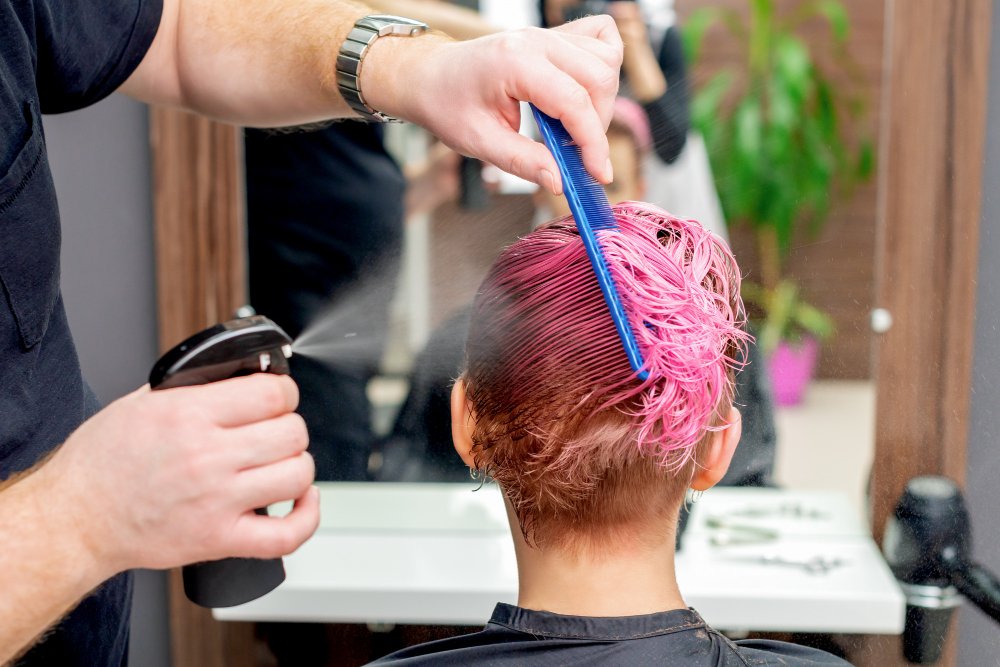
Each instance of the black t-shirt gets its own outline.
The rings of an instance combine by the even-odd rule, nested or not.
[[[654,149],[658,157],[665,163],[672,163],[678,158],[686,143],[687,134],[690,128],[689,96],[683,50],[683,46],[679,30],[675,27],[670,27],[664,35],[657,59],[667,83],[667,89],[659,98],[642,104],[649,119]]]
[[[405,181],[399,167],[383,145],[383,125],[346,120],[313,131],[272,131],[247,129],[245,136],[250,303],[295,338],[333,304],[357,289],[365,293],[363,313],[349,307],[343,316],[359,340],[379,341],[389,326],[389,301],[395,287],[403,234]],[[354,360],[340,359],[336,365],[296,354],[289,362],[300,387],[299,411],[308,426],[317,480],[366,480],[368,461],[375,438],[366,387],[381,352],[376,342],[373,349]]]
[[[742,667],[753,666],[812,667],[850,667],[849,663],[825,652],[789,643],[765,640],[731,641],[707,625],[694,610],[677,610],[629,617],[579,617],[529,610],[501,603],[496,606],[488,625],[478,633],[440,640],[402,650],[378,660],[371,664],[403,667],[488,665],[492,667],[572,665],[576,667],[616,665],[660,665],[672,667]]]
[[[0,289],[0,480],[27,468],[64,441],[69,434],[99,406],[83,380],[63,306],[59,287],[60,219],[40,120],[41,114],[70,111],[92,104],[111,93],[128,77],[144,56],[158,27],[162,0],[0,0]],[[123,575],[108,581],[59,624],[19,665],[116,665],[124,662],[127,645],[131,578]]]
[[[247,129],[245,135],[250,302],[261,313],[273,319],[294,337],[342,292],[377,278],[393,287],[403,235],[405,181],[402,171],[384,147],[382,125],[345,120],[313,131],[278,131]]]

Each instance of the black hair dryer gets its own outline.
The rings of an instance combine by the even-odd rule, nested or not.
[[[971,532],[968,514],[959,488],[952,480],[943,477],[923,476],[909,481],[886,527],[883,537],[883,553],[906,597],[906,618],[903,639],[903,654],[910,663],[929,664],[938,661],[953,611],[966,598],[995,620],[1000,621],[1000,581],[988,571],[970,560]]]
[[[187,339],[163,355],[152,369],[148,382],[154,390],[197,385],[260,372],[288,374],[292,340],[284,331],[268,318],[255,315],[234,320],[209,328]],[[227,558],[222,560],[200,563],[183,567],[182,574],[185,593],[192,602],[208,608],[236,606],[258,598],[276,588],[286,578],[282,559]],[[255,511],[263,515],[268,514],[265,507]]]

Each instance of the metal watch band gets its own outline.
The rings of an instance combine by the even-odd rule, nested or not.
[[[423,33],[429,28],[426,24],[412,19],[388,15],[370,15],[358,20],[340,48],[336,64],[336,76],[339,91],[351,108],[364,118],[378,122],[398,122],[398,120],[374,109],[366,103],[360,87],[359,80],[363,61],[369,46],[378,38],[389,35],[413,37]]]

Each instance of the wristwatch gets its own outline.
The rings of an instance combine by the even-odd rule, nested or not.
[[[389,35],[409,37],[418,36],[428,30],[428,25],[416,20],[390,15],[369,15],[358,20],[344,42],[339,51],[336,66],[338,88],[347,103],[365,119],[380,122],[398,122],[398,120],[372,108],[366,103],[360,87],[361,68],[369,46],[377,39]]]

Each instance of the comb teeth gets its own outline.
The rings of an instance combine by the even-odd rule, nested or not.
[[[580,149],[572,140],[561,122],[548,116],[537,109],[534,105],[530,105],[544,142],[553,155],[560,169],[564,191],[585,248],[630,365],[640,379],[645,380],[649,377],[636,339],[621,302],[611,273],[597,237],[597,232],[617,229],[618,225],[603,187],[587,172],[583,164]]]
[[[593,230],[598,231],[617,229],[617,224],[613,215],[603,186],[596,181],[584,167],[581,152],[561,122],[550,117],[532,106],[532,110],[540,127],[547,145],[554,154],[562,172],[564,191],[572,206],[574,197],[587,215],[587,221]],[[559,148],[558,152],[554,150],[549,138],[545,137],[546,129],[551,133],[551,141]],[[574,217],[578,218],[574,209]]]

